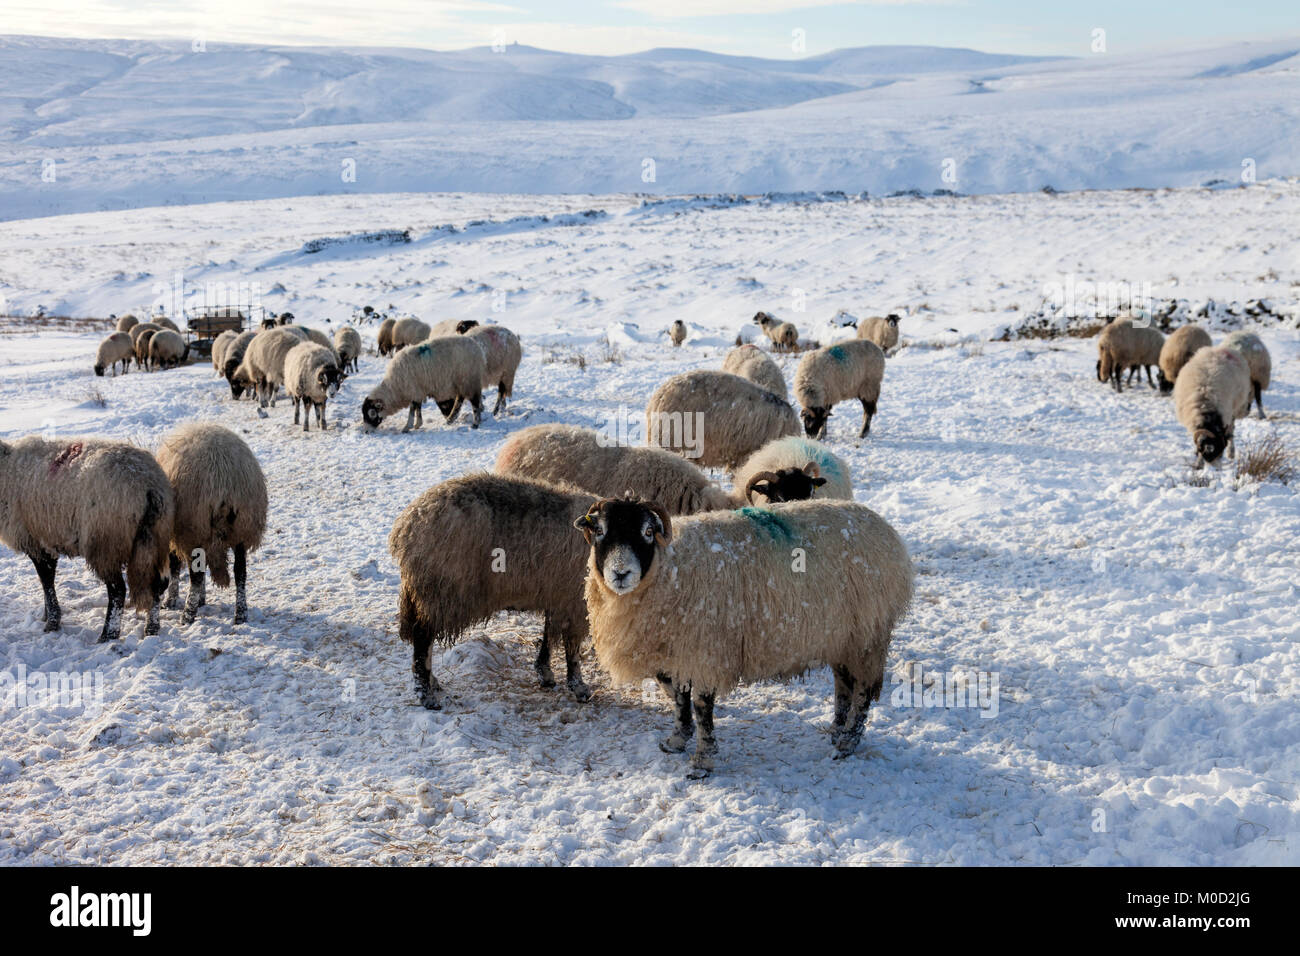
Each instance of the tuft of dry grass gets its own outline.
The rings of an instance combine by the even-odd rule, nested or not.
[[[86,400],[95,406],[101,408],[106,408],[108,404],[107,399],[100,387],[96,385],[89,385],[86,390]]]
[[[1273,482],[1288,485],[1300,476],[1296,458],[1288,450],[1276,434],[1270,434],[1238,450],[1235,462],[1235,474],[1239,481]]]

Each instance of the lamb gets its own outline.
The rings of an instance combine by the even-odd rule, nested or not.
[[[476,323],[462,333],[465,337],[479,344],[485,355],[485,373],[482,385],[483,390],[494,385],[497,389],[497,400],[492,413],[494,417],[502,411],[512,393],[514,379],[522,357],[522,350],[518,337],[511,331],[501,326],[493,325],[484,326]],[[461,404],[457,403],[450,416],[453,421],[459,412]]]
[[[562,424],[544,424],[529,427],[512,434],[500,451],[493,470],[498,474],[517,476],[580,488],[597,496],[621,494],[626,491],[661,502],[671,515],[691,514],[703,511],[736,507],[736,500],[712,483],[704,473],[684,458],[661,449],[619,445],[593,430]]]
[[[753,322],[759,326],[776,349],[789,351],[797,348],[798,338],[797,328],[791,323],[778,320],[767,313],[760,311],[754,317]]]
[[[1113,320],[1103,328],[1098,337],[1098,351],[1097,374],[1099,381],[1111,383],[1117,392],[1122,392],[1121,376],[1124,369],[1130,369],[1129,383],[1139,367],[1145,367],[1149,383],[1153,388],[1157,386],[1152,376],[1151,367],[1158,365],[1164,339],[1160,332],[1151,327],[1135,326],[1132,316],[1121,316]]]
[[[1254,398],[1260,419],[1267,418],[1262,406],[1262,391],[1268,389],[1271,381],[1271,355],[1261,339],[1255,334],[1244,331],[1237,331],[1228,335],[1222,343],[1223,347],[1234,349],[1245,361],[1249,370]]]
[[[798,432],[798,420],[791,405],[771,392],[739,376],[713,370],[697,370],[672,377],[654,391],[646,408],[647,445],[663,448],[694,460],[700,468],[722,466],[730,470],[768,441]]]
[[[753,493],[762,496],[765,504],[803,500],[811,498],[853,500],[853,490],[849,468],[845,462],[822,443],[799,436],[791,436],[768,443],[753,454],[736,472],[735,476],[738,504],[753,504]]]
[[[691,762],[691,777],[708,776],[717,750],[713,729],[713,702],[743,681],[786,680],[822,665],[830,665],[836,682],[832,736],[837,758],[850,756],[859,744],[871,701],[879,699],[893,630],[910,607],[914,571],[903,541],[881,517],[863,505],[839,501],[801,501],[772,507],[713,512],[672,520],[660,504],[628,498],[599,500],[575,523],[591,547],[585,593],[590,628],[599,662],[618,683],[656,678],[674,704],[675,730],[660,746],[668,753],[683,752],[697,722],[700,735]]]
[[[897,347],[899,340],[899,328],[900,316],[892,313],[885,317],[873,316],[861,321],[857,328],[857,338],[868,340],[875,343],[885,354],[889,354]]]
[[[545,617],[535,669],[543,688],[556,685],[550,666],[551,640],[561,638],[565,649],[568,691],[580,702],[591,698],[580,669],[580,648],[589,631],[582,593],[586,548],[570,528],[594,504],[595,496],[529,479],[479,473],[447,481],[428,489],[404,510],[393,526],[388,546],[400,570],[399,636],[412,646],[412,670],[418,699],[427,709],[442,709],[442,688],[430,671],[429,654],[434,641],[451,644],[469,627],[502,610],[542,612]]]
[[[481,419],[482,405],[481,390],[486,368],[483,351],[479,344],[462,335],[428,339],[412,349],[403,349],[390,363],[381,382],[363,402],[362,416],[367,425],[376,429],[383,419],[409,406],[408,417],[403,433],[422,426],[422,403],[432,397],[447,418],[458,402],[468,398],[473,409],[472,428],[478,428]]]
[[[145,328],[138,326],[132,331],[141,330],[138,335],[134,335],[134,345],[137,367],[149,368],[149,350],[152,337],[156,334],[165,330],[159,327]]]
[[[673,321],[668,330],[668,335],[674,347],[680,347],[686,339],[687,333],[687,328],[685,324],[682,320],[678,319]]]
[[[1176,330],[1165,340],[1159,356],[1157,378],[1160,391],[1167,394],[1173,390],[1179,372],[1199,349],[1212,346],[1211,336],[1201,327],[1193,324],[1184,326]]]
[[[140,320],[133,314],[128,313],[117,319],[116,327],[116,331],[121,332],[128,332],[136,325],[140,324]]]
[[[255,388],[261,407],[265,408],[268,403],[274,408],[277,388],[284,380],[284,364],[289,351],[304,341],[296,328],[277,327],[259,332],[249,344],[232,382],[237,380],[243,388]]]
[[[121,362],[123,375],[127,372],[134,354],[133,344],[130,335],[123,331],[115,331],[102,341],[98,347],[94,369],[96,376],[103,376],[106,368],[111,369],[114,375],[118,374],[116,365]]]
[[[189,565],[190,586],[181,622],[189,625],[206,601],[205,567],[216,585],[223,588],[230,586],[227,551],[233,550],[234,580],[236,592],[234,624],[242,624],[247,620],[246,555],[259,547],[265,532],[268,501],[266,481],[259,463],[247,445],[236,433],[215,424],[189,424],[176,429],[164,439],[157,458],[175,496],[175,521],[171,536],[171,582],[166,606],[175,608],[178,595],[178,580],[182,562]]]
[[[326,429],[325,406],[327,399],[335,395],[343,377],[333,350],[312,342],[302,342],[292,348],[285,357],[284,376],[286,390],[293,402],[294,408],[294,425],[298,424],[300,402],[302,406],[304,432],[309,430],[311,410],[315,409],[318,429]]]
[[[228,347],[239,337],[240,333],[232,330],[227,330],[220,333],[212,342],[210,355],[215,373],[220,376],[223,371],[225,353]]]
[[[334,331],[334,350],[337,354],[343,372],[354,372],[359,370],[358,357],[362,350],[362,343],[359,333],[350,326],[345,325]]]
[[[1177,419],[1191,434],[1198,453],[1198,465],[1215,461],[1227,450],[1230,457],[1236,457],[1233,437],[1235,420],[1249,413],[1252,395],[1252,385],[1248,364],[1236,350],[1222,346],[1199,349],[1179,372],[1173,394]]]
[[[868,436],[873,416],[876,412],[884,371],[884,353],[875,343],[864,339],[856,339],[807,352],[798,365],[794,381],[794,394],[802,408],[801,414],[805,432],[810,438],[824,437],[831,410],[837,402],[854,398],[860,399],[863,409],[863,422],[859,438]]]
[[[221,369],[223,375],[229,383],[233,399],[238,400],[246,389],[247,385],[238,379],[238,374],[248,347],[259,332],[250,330],[238,334],[235,339],[228,344],[223,352]]]
[[[124,442],[85,438],[50,440],[31,435],[11,443],[0,441],[0,541],[33,561],[44,592],[46,633],[61,629],[61,612],[54,585],[58,556],[81,557],[107,587],[108,606],[99,642],[118,641],[129,582],[131,604],[148,615],[145,634],[158,634],[157,600],[167,587],[168,544],[174,521],[174,496],[165,475],[151,454]]]
[[[386,317],[381,323],[377,332],[377,350],[381,356],[387,356],[393,352],[393,348],[392,335],[396,320],[390,317]]]
[[[724,358],[722,365],[722,371],[737,375],[748,380],[772,393],[784,401],[788,401],[788,391],[782,370],[765,352],[750,343],[731,349]]]
[[[392,334],[392,347],[394,352],[400,351],[409,345],[421,342],[430,337],[431,333],[430,326],[420,320],[408,317],[398,320],[393,327]]]
[[[153,369],[161,368],[166,369],[173,368],[185,361],[188,356],[189,347],[179,333],[166,329],[153,333],[149,341],[149,367]]]

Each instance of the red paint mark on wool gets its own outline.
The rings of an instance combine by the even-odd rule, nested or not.
[[[69,445],[59,452],[51,462],[49,468],[50,475],[54,475],[59,469],[65,466],[77,458],[84,451],[84,443],[77,442]]]

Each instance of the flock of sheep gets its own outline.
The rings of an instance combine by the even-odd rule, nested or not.
[[[1129,314],[1111,320],[1098,335],[1097,377],[1102,382],[1110,382],[1117,392],[1122,392],[1122,372],[1128,370],[1128,383],[1143,368],[1150,385],[1164,393],[1173,393],[1178,421],[1190,432],[1200,463],[1213,463],[1227,451],[1230,458],[1236,455],[1233,441],[1235,421],[1247,415],[1253,400],[1261,418],[1265,418],[1261,393],[1271,385],[1271,355],[1258,335],[1244,331],[1232,332],[1215,348],[1208,332],[1193,323],[1179,328],[1166,338],[1161,332]],[[1152,379],[1151,367],[1158,367],[1157,380]]]

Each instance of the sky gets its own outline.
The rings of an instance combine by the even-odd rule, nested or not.
[[[998,53],[1088,56],[1096,29],[1104,30],[1107,52],[1121,53],[1300,35],[1300,0],[1086,0],[855,0],[831,4],[823,0],[215,0],[0,0],[0,34],[151,39],[167,38],[274,45],[406,46],[445,50],[512,42],[575,53],[619,54],[666,46],[689,47],[731,54],[791,58],[846,47],[896,44],[968,47]]]

